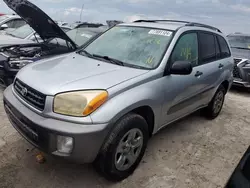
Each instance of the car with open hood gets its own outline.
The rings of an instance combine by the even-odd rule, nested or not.
[[[248,88],[250,89],[250,34],[235,33],[227,36],[232,52],[233,57],[234,55],[234,70],[233,72],[234,80],[233,84],[237,86]]]
[[[43,42],[43,41],[39,35],[40,34],[37,34],[35,30],[27,24],[24,25],[16,29],[7,29],[3,31],[0,32],[0,47],[12,45],[23,44],[27,44],[37,42]],[[64,26],[60,26],[61,29],[65,32],[66,32],[72,29],[71,28]]]
[[[28,64],[36,61],[41,59],[63,54],[67,54],[76,50],[100,33],[106,30],[105,29],[97,28],[82,28],[70,30],[66,33],[51,18],[41,10],[33,4],[25,0],[21,1],[15,0],[12,1],[8,0],[3,1],[21,17],[26,21],[29,26],[22,26],[25,27],[12,32],[13,37],[26,41],[25,43],[16,44],[3,46],[0,49],[0,79],[3,85],[7,85],[11,84],[17,72],[23,67]],[[28,40],[21,39],[27,35],[33,37]],[[19,32],[23,29],[28,32]]]

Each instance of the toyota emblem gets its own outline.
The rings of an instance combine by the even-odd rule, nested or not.
[[[21,92],[22,96],[26,96],[28,92],[27,88],[23,87],[25,88],[22,88]]]

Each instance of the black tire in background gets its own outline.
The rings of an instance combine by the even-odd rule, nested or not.
[[[141,116],[137,114],[133,113],[129,113],[123,117],[117,122],[103,146],[97,158],[94,163],[96,170],[107,179],[111,181],[120,181],[126,178],[133,173],[136,168],[139,164],[146,150],[147,144],[149,138],[148,125],[145,119]],[[132,130],[133,131],[137,131],[141,135],[142,139],[141,138],[142,143],[139,152],[138,150],[136,159],[128,169],[121,170],[116,167],[117,163],[118,147],[123,141],[122,139],[126,140],[126,134],[130,134]]]
[[[207,107],[203,109],[203,114],[209,119],[215,119],[220,113],[223,106],[225,97],[226,91],[223,85],[220,85],[215,94]],[[217,108],[215,107],[216,105],[217,107]]]

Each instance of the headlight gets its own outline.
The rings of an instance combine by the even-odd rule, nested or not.
[[[56,95],[54,99],[54,104],[53,109],[55,113],[66,115],[75,116],[79,117],[86,116],[92,113],[106,101],[108,97],[108,93],[106,91],[102,90],[91,90],[87,91],[78,91],[63,93]]]
[[[9,63],[10,67],[13,68],[19,68],[19,69],[25,66],[30,63],[34,63],[33,62],[32,60],[10,60]]]

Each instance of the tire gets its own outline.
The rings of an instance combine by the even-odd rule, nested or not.
[[[108,180],[113,181],[120,181],[126,178],[133,173],[136,168],[139,164],[146,150],[147,144],[149,138],[148,125],[145,119],[141,116],[133,113],[129,113],[122,118],[116,123],[114,128],[111,132],[108,138],[104,144],[97,158],[94,163],[96,170]],[[141,141],[136,142],[142,146],[133,149],[132,144],[130,148],[126,148],[126,152],[122,153],[118,153],[118,147],[120,148],[127,147],[123,144],[127,141],[134,136],[128,137],[136,132],[134,139],[135,138]],[[130,149],[132,154],[134,152],[135,157],[133,162],[127,158],[126,160],[119,160],[123,162],[118,163],[119,159],[125,159],[125,156],[133,156],[128,154]],[[142,138],[140,140],[138,135],[142,135]],[[121,169],[122,166],[125,168]],[[123,165],[118,165],[120,164],[125,164]]]
[[[204,115],[209,119],[215,119],[220,113],[223,106],[226,92],[225,88],[221,85],[216,92],[209,104],[203,111]],[[220,97],[220,106],[214,107],[216,106],[216,102],[218,102],[217,105],[219,104],[218,99],[219,101],[218,97],[219,99]]]

